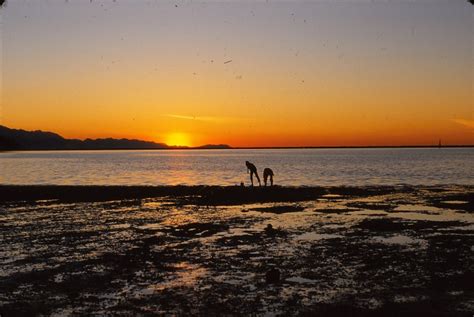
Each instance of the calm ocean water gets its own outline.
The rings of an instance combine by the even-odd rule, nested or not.
[[[241,182],[249,183],[249,176],[246,172],[245,161],[249,160],[257,166],[260,176],[264,167],[271,167],[275,173],[275,183],[281,185],[339,185],[448,184],[467,184],[474,185],[474,148],[419,148],[395,149],[280,149],[258,150],[186,150],[164,151],[58,151],[6,152],[0,153],[0,184],[52,184],[85,185],[91,184],[110,185],[171,185],[178,184],[237,185]]]

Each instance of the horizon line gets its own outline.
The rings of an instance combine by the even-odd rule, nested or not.
[[[311,145],[283,146],[235,146],[225,143],[209,143],[195,146],[179,145],[170,145],[164,142],[160,142],[135,138],[119,137],[104,137],[94,138],[90,137],[84,138],[68,138],[56,132],[38,129],[39,130],[27,130],[20,128],[11,128],[0,123],[0,126],[9,130],[13,130],[31,133],[39,132],[44,133],[50,133],[55,134],[66,140],[79,140],[83,142],[90,140],[94,141],[99,140],[105,140],[109,139],[116,140],[123,140],[144,142],[162,145],[164,145],[164,148],[145,147],[135,148],[121,148],[117,147],[111,148],[82,149],[78,148],[74,149],[56,149],[52,148],[48,149],[34,149],[0,150],[1,152],[6,151],[54,151],[69,150],[73,151],[80,150],[161,150],[197,150],[201,149],[208,150],[239,149],[316,149],[361,148],[465,148],[474,147],[474,144],[450,144],[443,145],[440,138],[438,144],[434,143],[433,144],[395,145],[323,145],[325,146]]]
[[[7,150],[0,150],[0,152],[21,152],[44,151],[148,151],[152,150],[161,151],[194,150],[247,150],[260,150],[283,149],[362,149],[391,148],[474,148],[474,145],[441,145],[443,146],[435,145],[388,145],[372,146],[366,145],[368,146],[280,146],[274,147],[270,146],[266,147],[235,147],[229,146],[229,148],[203,148],[198,146],[196,147],[180,147],[158,148],[115,148],[105,149],[107,148],[99,149],[29,149]]]

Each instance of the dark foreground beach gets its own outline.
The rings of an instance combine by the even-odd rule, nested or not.
[[[137,315],[278,315],[405,316],[410,315],[471,316],[474,309],[474,186],[438,186],[252,188],[205,186],[138,187],[60,186],[0,186],[0,316]]]

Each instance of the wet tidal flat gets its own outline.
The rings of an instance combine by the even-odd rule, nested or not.
[[[131,188],[120,188],[122,194],[104,195],[112,200],[97,199],[106,188],[94,190],[95,195],[64,194],[61,188],[29,188],[23,200],[10,193],[24,191],[20,188],[0,188],[3,193],[9,191],[11,199],[4,197],[0,203],[0,315],[50,315],[57,316],[80,315],[235,315],[239,314],[274,315],[410,315],[471,316],[474,309],[474,186],[428,186],[293,188],[258,189],[229,187],[199,187],[152,190],[146,196]],[[93,198],[89,199],[69,199],[70,197]]]

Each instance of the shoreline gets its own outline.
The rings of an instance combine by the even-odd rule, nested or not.
[[[389,145],[373,146],[363,145],[361,146],[293,146],[284,147],[286,146],[278,147],[239,147],[217,148],[184,147],[170,148],[114,148],[92,149],[66,149],[62,148],[52,149],[4,149],[0,150],[0,153],[21,152],[34,152],[43,151],[47,152],[62,151],[152,151],[174,151],[189,150],[193,151],[198,150],[211,150],[209,151],[218,150],[266,150],[285,149],[289,150],[308,149],[414,149],[418,148],[422,149],[433,148],[439,149],[448,148],[474,148],[474,145],[441,145],[443,146],[435,145]]]
[[[100,185],[0,185],[0,203],[25,202],[31,202],[45,200],[52,200],[62,202],[95,202],[121,200],[138,200],[150,198],[161,198],[166,197],[174,199],[183,204],[208,205],[238,205],[254,203],[293,202],[312,201],[330,196],[337,197],[368,197],[376,195],[393,194],[397,193],[404,194],[426,189],[433,191],[439,190],[443,191],[447,188],[453,188],[462,189],[463,197],[459,197],[459,194],[450,198],[454,200],[467,200],[469,209],[474,207],[474,185],[464,185],[450,184],[448,185],[378,185],[356,186],[291,186],[253,187],[207,185],[178,185],[144,186]]]

